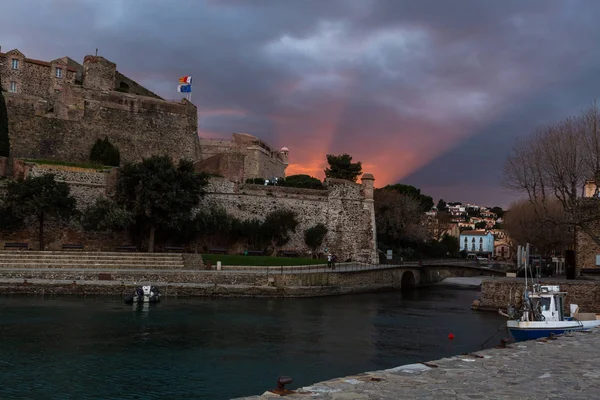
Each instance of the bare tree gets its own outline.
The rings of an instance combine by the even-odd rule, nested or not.
[[[504,227],[512,241],[519,243],[531,243],[541,254],[548,255],[558,252],[558,254],[572,244],[572,227],[562,225],[558,223],[552,223],[562,221],[569,217],[564,211],[559,201],[555,200],[546,205],[546,209],[553,222],[546,222],[538,218],[536,211],[536,206],[527,200],[521,200],[516,202],[511,205],[505,216]]]
[[[452,220],[451,215],[447,212],[440,212],[438,211],[436,217],[427,217],[424,222],[425,229],[427,230],[429,237],[434,239],[440,241],[444,236],[455,224]]]
[[[399,193],[394,190],[379,189],[375,191],[374,202],[375,200],[375,212],[377,232],[380,240],[385,243],[390,244],[402,241],[424,240],[425,236],[423,227],[421,225],[421,205],[419,201],[410,196]]]
[[[583,197],[585,184],[591,179],[600,183],[600,110],[595,102],[578,117],[572,117],[538,130],[530,137],[518,142],[506,161],[504,171],[504,183],[506,187],[526,194],[536,216],[543,223],[579,228],[600,245],[600,237],[591,226],[600,220],[600,203],[598,197],[598,187],[595,187],[594,197]],[[557,200],[562,207],[564,214],[557,215],[553,207]]]

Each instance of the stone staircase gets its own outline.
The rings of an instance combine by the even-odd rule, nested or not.
[[[61,251],[0,251],[0,270],[15,269],[48,269],[111,270],[115,269],[128,270],[184,270],[184,262],[182,254],[166,253],[143,253],[109,252]]]

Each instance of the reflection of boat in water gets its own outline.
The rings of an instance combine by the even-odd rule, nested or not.
[[[160,301],[160,292],[158,288],[154,286],[149,285],[145,286],[141,286],[136,288],[132,294],[128,295],[125,299],[125,303],[129,304],[134,303],[156,303]]]
[[[544,286],[534,283],[532,292],[525,290],[522,308],[518,310],[510,307],[508,314],[500,313],[511,318],[507,323],[507,327],[516,341],[520,341],[543,338],[575,331],[586,330],[600,326],[600,316],[592,313],[579,313],[577,304],[570,304],[571,317],[564,315],[564,300],[565,292],[561,292],[558,285]]]

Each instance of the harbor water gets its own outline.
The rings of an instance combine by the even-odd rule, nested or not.
[[[496,334],[484,347],[496,345],[506,332],[500,328],[505,320],[492,313],[479,313],[470,310],[471,302],[479,293],[472,289],[457,289],[439,286],[403,292],[302,299],[239,299],[165,298],[157,305],[125,305],[121,298],[68,296],[54,297],[0,296],[0,399],[212,399],[227,399],[260,393],[275,387],[278,375],[288,375],[294,379],[293,388],[336,377],[382,369],[479,350],[487,339]]]

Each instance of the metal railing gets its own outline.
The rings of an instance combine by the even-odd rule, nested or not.
[[[339,273],[360,272],[395,269],[418,268],[433,266],[462,266],[468,268],[475,268],[483,266],[476,261],[468,261],[462,260],[450,259],[448,260],[435,260],[405,261],[392,264],[376,264],[353,262],[336,263],[330,267],[326,264],[304,265],[276,266],[222,266],[221,271],[229,272],[248,273],[283,274],[310,273]]]

